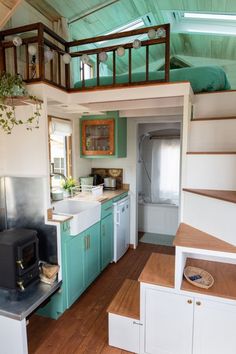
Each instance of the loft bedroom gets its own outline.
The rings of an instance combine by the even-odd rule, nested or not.
[[[42,15],[42,23],[24,24],[12,16],[0,33],[2,54],[0,64],[0,70],[16,74],[20,74],[27,83],[43,81],[70,92],[99,88],[108,88],[141,84],[168,82],[181,82],[190,81],[194,93],[234,89],[234,60],[234,16],[227,17],[226,9],[222,3],[222,9],[216,9],[210,3],[203,8],[189,5],[189,13],[187,7],[184,12],[179,5],[174,6],[169,2],[158,2],[158,7],[155,1],[117,1],[111,1],[76,4],[72,7],[70,1],[66,2],[55,1],[51,2],[45,1],[30,1],[19,3],[16,13],[23,12],[33,5]],[[214,16],[218,14],[217,21]]]

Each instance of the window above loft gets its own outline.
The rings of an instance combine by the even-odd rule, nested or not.
[[[232,35],[236,35],[236,14],[229,13],[209,12],[199,12],[181,11],[170,10],[166,11],[162,11],[165,22],[169,22],[171,25],[171,31],[177,33],[196,33],[203,34]]]

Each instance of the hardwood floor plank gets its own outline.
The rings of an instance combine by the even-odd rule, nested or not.
[[[174,254],[174,247],[160,246],[140,243],[136,250],[129,249],[128,251],[117,264],[110,264],[85,292],[73,305],[70,309],[65,312],[57,321],[35,315],[30,318],[30,322],[28,328],[29,354],[91,354],[95,353],[108,354],[126,354],[130,352],[108,346],[108,323],[106,310],[108,306],[126,278],[137,280],[142,270],[150,255],[154,252],[159,253]]]

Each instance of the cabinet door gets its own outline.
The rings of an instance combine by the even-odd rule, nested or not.
[[[65,249],[65,254],[66,274],[64,280],[66,285],[67,301],[67,307],[70,307],[85,289],[84,268],[84,247],[83,240],[84,242],[83,234],[69,238],[66,244]]]
[[[193,354],[236,354],[236,338],[235,334],[236,324],[236,306],[207,300],[199,300],[197,299],[195,303],[194,322]]]
[[[108,216],[101,220],[101,270],[103,270],[113,259],[113,214],[108,215]]]
[[[91,156],[102,155],[100,156],[109,155],[114,155],[115,151],[115,131],[114,133],[115,125],[115,119],[92,119],[90,120],[82,120],[82,154],[86,156]]]
[[[97,277],[100,272],[100,223],[97,223],[84,232],[85,242],[86,246],[85,255],[85,265],[84,263],[85,271],[85,283],[86,287]]]
[[[193,300],[188,297],[171,293],[157,291],[150,289],[146,289],[145,309],[144,338],[144,353],[153,354],[192,354],[193,308]]]

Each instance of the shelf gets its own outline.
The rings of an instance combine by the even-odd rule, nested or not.
[[[108,313],[111,313],[126,317],[132,318],[138,320],[140,319],[140,286],[139,282],[134,280],[128,279],[126,279],[122,285],[122,286],[112,301],[107,310]]]
[[[148,283],[165,287],[174,288],[175,266],[175,256],[166,254],[153,253],[149,258],[138,280],[141,282]]]
[[[193,189],[183,188],[183,191],[200,195],[208,197],[233,203],[236,203],[236,191],[222,190],[216,190],[198,189]]]
[[[205,117],[193,118],[192,117],[191,122],[206,121],[224,120],[229,120],[236,119],[236,116],[231,116],[227,117]]]
[[[42,101],[38,99],[36,103],[35,100],[32,99],[27,96],[13,96],[15,97],[11,97],[4,100],[4,104],[10,106],[18,106],[31,105],[35,105],[37,103],[42,103]]]
[[[236,300],[236,265],[232,264],[217,262],[188,258],[186,261],[186,266],[192,266],[201,268],[209,272],[213,276],[214,280],[214,285],[209,289],[204,289],[196,287],[188,282],[185,278],[183,278],[181,290],[199,293],[206,295],[221,297]]]
[[[188,155],[231,155],[236,154],[236,151],[204,151],[198,152],[200,151],[196,151],[194,152],[187,152]]]
[[[201,231],[186,224],[181,223],[177,231],[176,236],[173,243],[176,247],[182,247],[211,250],[214,251],[232,253],[236,253],[236,247],[211,235]]]

